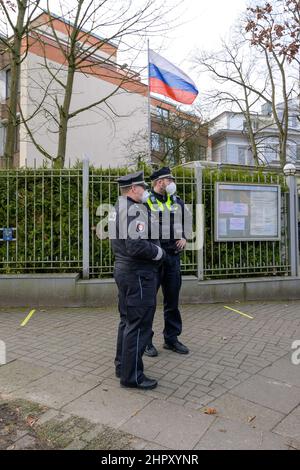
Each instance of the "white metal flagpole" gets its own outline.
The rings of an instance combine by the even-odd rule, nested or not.
[[[149,49],[150,51],[149,39],[147,40],[148,58],[148,62],[147,66],[148,74],[148,154],[149,162],[150,166],[152,164],[151,151],[152,147],[151,142],[151,106],[150,87],[150,54]]]

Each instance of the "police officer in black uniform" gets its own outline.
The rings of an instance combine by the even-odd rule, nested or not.
[[[157,385],[157,381],[144,376],[142,357],[146,346],[151,340],[152,324],[156,306],[156,296],[158,280],[158,269],[164,254],[159,241],[149,239],[149,212],[143,204],[149,193],[145,190],[146,186],[143,171],[127,175],[118,179],[121,194],[113,212],[109,213],[109,231],[115,258],[114,277],[118,287],[120,320],[117,341],[117,347],[115,360],[116,376],[120,378],[121,386],[143,389],[154,389]]]
[[[166,254],[160,268],[159,284],[162,288],[164,303],[164,315],[165,325],[163,333],[164,335],[164,348],[182,354],[189,354],[189,349],[179,341],[178,338],[182,331],[182,318],[178,307],[181,284],[180,257],[180,253],[184,248],[186,244],[183,221],[185,216],[191,216],[184,203],[179,197],[175,195],[176,187],[174,180],[169,167],[164,167],[152,173],[150,178],[153,184],[151,193],[147,201],[149,211],[158,218],[160,230],[159,235],[161,246]],[[145,350],[145,355],[152,357],[157,356],[158,352],[151,340]],[[175,230],[175,212],[179,209],[182,216],[179,230]],[[164,220],[164,215],[168,215]]]

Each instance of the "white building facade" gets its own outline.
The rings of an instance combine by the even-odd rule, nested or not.
[[[139,76],[127,68],[118,66],[118,48],[112,43],[108,43],[90,58],[90,63],[86,63],[84,71],[76,71],[75,76],[70,111],[72,113],[110,95],[109,99],[98,105],[78,114],[69,121],[67,139],[65,166],[72,165],[86,155],[95,166],[114,167],[130,165],[132,154],[149,152],[148,86],[141,82]],[[58,138],[58,109],[56,103],[62,104],[64,96],[63,87],[53,78],[54,74],[61,82],[66,83],[67,69],[60,45],[68,43],[68,34],[70,26],[59,19],[53,19],[51,28],[47,22],[44,13],[34,21],[34,30],[29,40],[28,53],[22,63],[19,94],[22,112],[29,129],[37,144],[55,159],[57,154]],[[49,161],[37,147],[21,120],[17,138],[18,166],[40,166]],[[0,70],[0,99],[3,106],[7,103],[10,77],[8,65]],[[5,119],[2,112],[0,123],[0,159],[3,158],[5,139]],[[88,39],[91,43],[99,41],[98,37],[91,34]],[[52,27],[59,38],[60,46],[55,40]]]
[[[255,165],[254,161],[245,117],[242,113],[225,111],[211,121],[209,127],[209,137],[211,144],[211,160],[217,162],[241,165]],[[251,115],[252,126],[254,133],[260,163],[269,166],[275,166],[279,165],[280,161],[278,129],[274,124],[274,120],[270,111],[267,107],[262,107],[262,112]],[[298,100],[290,101],[289,116],[289,124],[287,144],[287,161],[292,161],[300,164],[300,132],[299,109]],[[282,113],[281,106],[279,103],[277,111],[280,119],[282,119]]]

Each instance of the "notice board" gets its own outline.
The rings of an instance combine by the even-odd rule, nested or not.
[[[271,241],[280,240],[280,203],[281,199],[280,190],[280,185],[265,184],[235,183],[216,182],[215,185],[215,222],[214,226],[215,236],[215,241],[238,241],[261,240],[269,240]]]

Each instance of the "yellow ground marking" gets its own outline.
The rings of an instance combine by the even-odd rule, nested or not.
[[[241,315],[246,317],[250,319],[254,319],[255,318],[251,316],[240,311],[227,306],[224,306],[224,308],[225,308]]]
[[[22,327],[26,325],[36,311],[35,309],[32,309],[30,312],[21,324]]]

